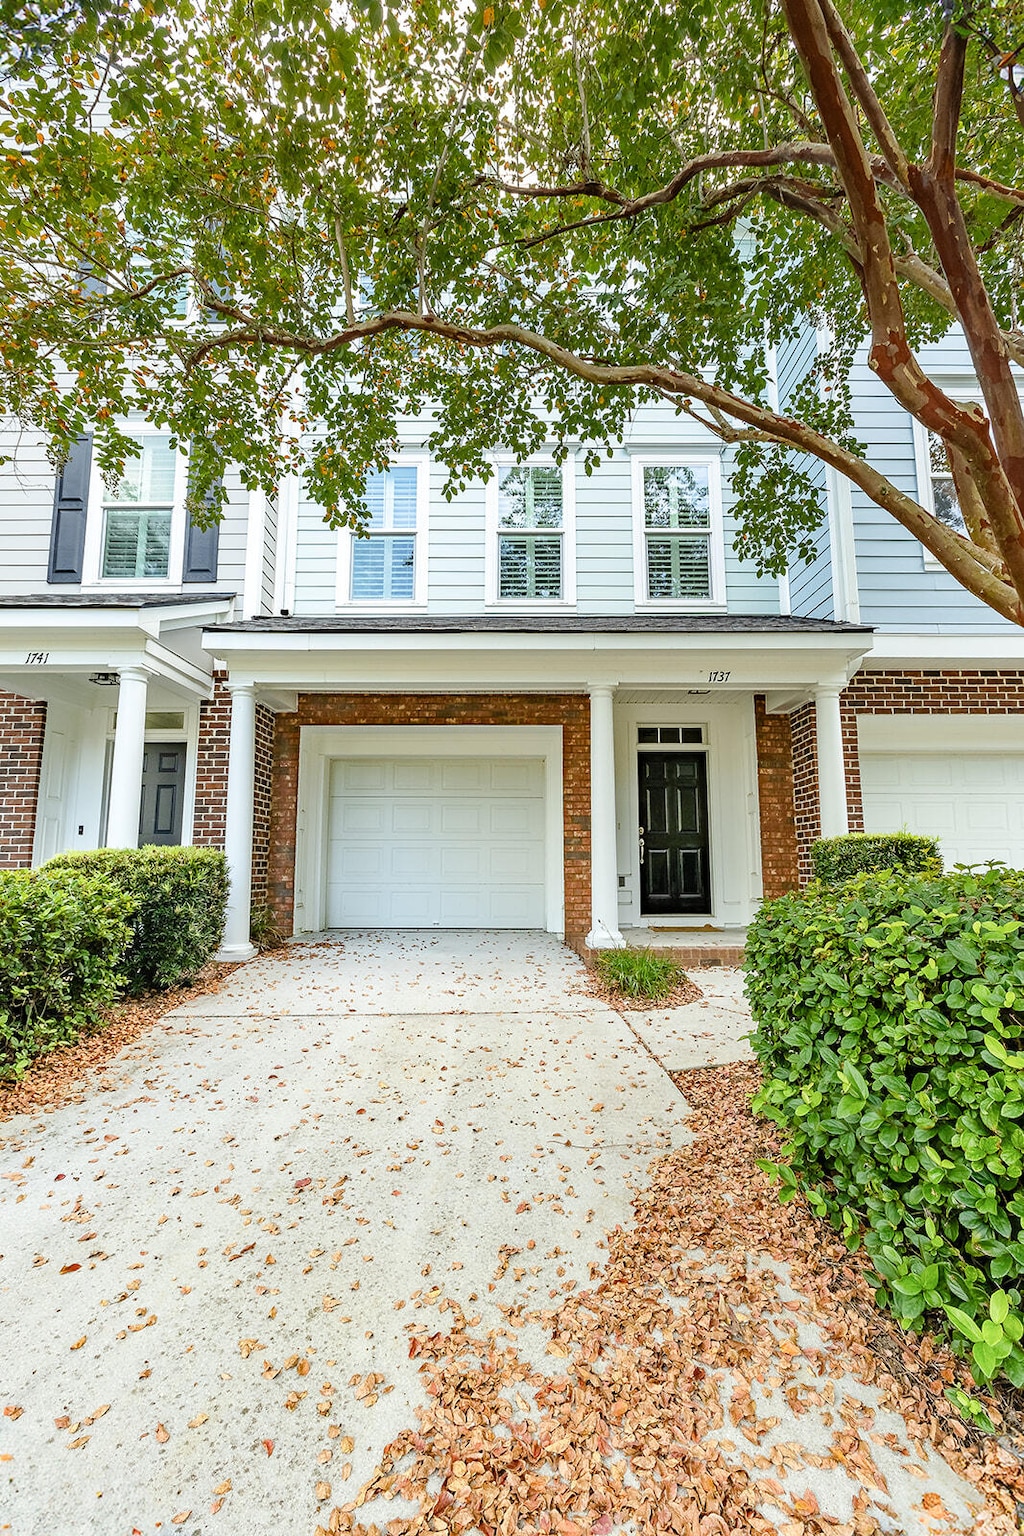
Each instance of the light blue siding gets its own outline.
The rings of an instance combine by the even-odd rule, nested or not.
[[[55,474],[46,457],[41,439],[8,425],[0,430],[0,453],[12,460],[0,469],[0,513],[2,532],[2,559],[0,563],[0,598],[32,596],[56,592],[69,596],[79,589],[74,583],[50,588],[47,582],[55,480]],[[248,496],[235,469],[226,476],[228,500],[220,532],[217,590],[241,594],[244,573],[248,509]],[[89,516],[99,516],[99,508],[90,508]],[[154,590],[162,590],[161,583],[154,583]]]
[[[927,563],[923,546],[892,517],[854,487],[852,498],[862,620],[882,630],[957,633],[992,633],[1014,628],[966,591],[947,571]],[[856,436],[867,445],[870,462],[899,487],[915,497],[925,495],[925,487],[918,488],[915,464],[913,422],[869,369],[865,354],[855,364],[853,379]],[[922,365],[938,382],[955,391],[969,388],[972,375],[971,360],[963,336],[953,331],[939,343],[921,350]]]
[[[679,417],[669,403],[647,406],[636,413],[627,444],[603,459],[591,475],[584,473],[582,448],[570,463],[575,479],[576,529],[575,544],[577,611],[583,614],[625,614],[635,610],[632,460],[634,455],[654,458],[685,453],[719,455],[722,445],[692,422]],[[478,480],[449,500],[443,495],[446,473],[443,463],[431,460],[426,557],[428,561],[427,606],[432,613],[479,613],[486,604],[487,487]],[[339,538],[351,537],[326,530],[319,508],[300,500],[295,558],[294,612],[304,615],[335,612]],[[726,459],[723,463],[723,503],[727,600],[730,611],[747,614],[778,613],[778,584],[772,577],[758,578],[752,565],[739,559],[732,545],[736,530]],[[430,418],[399,424],[402,447],[421,448],[429,432]],[[425,541],[421,539],[416,558],[423,559]]]
[[[835,616],[831,541],[828,523],[824,517],[815,537],[816,556],[809,562],[794,560],[790,570],[790,601],[793,615],[832,620]],[[796,391],[815,362],[818,354],[817,332],[809,325],[806,331],[778,349],[777,376],[780,410],[786,411]],[[818,491],[823,514],[827,505],[825,467],[820,462],[804,456],[799,456],[800,466],[808,471]]]

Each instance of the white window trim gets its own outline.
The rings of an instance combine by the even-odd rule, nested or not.
[[[106,488],[94,452],[91,470],[86,518],[82,589],[129,591],[176,590],[182,587],[187,522],[185,504],[188,480],[188,454],[179,448],[177,452],[167,575],[163,577],[103,577],[102,572]],[[174,435],[167,430],[148,422],[130,422],[121,426],[127,435],[137,437]]]
[[[726,583],[721,472],[721,460],[718,454],[667,454],[634,456],[631,463],[634,573],[634,601],[637,611],[701,612],[726,610]],[[712,595],[705,599],[652,598],[648,595],[647,542],[644,518],[644,472],[647,467],[703,467],[708,469],[709,503],[710,582]]]
[[[335,599],[337,609],[365,611],[405,611],[426,608],[428,589],[428,538],[430,487],[430,455],[420,450],[401,450],[391,461],[389,467],[414,466],[417,470],[416,505],[416,530],[402,530],[403,534],[414,533],[414,594],[412,598],[355,598],[351,597],[352,553],[356,534],[350,528],[341,528],[338,533],[336,594]]]
[[[486,484],[485,515],[486,538],[485,555],[485,608],[502,611],[539,612],[574,608],[577,600],[576,587],[576,454],[570,453],[561,465],[562,485],[562,522],[561,535],[562,595],[558,598],[503,598],[499,596],[499,532],[508,531],[499,529],[499,470],[508,467],[557,467],[552,453],[539,453],[520,461],[513,455],[495,455],[492,460],[496,472]]]
[[[911,417],[913,437],[917,498],[921,506],[934,518],[935,512],[927,428],[915,418]],[[980,387],[962,383],[955,387],[947,388],[946,392],[956,403],[963,404],[977,400],[980,395]],[[946,567],[922,542],[921,546],[924,568],[930,571],[945,571]]]

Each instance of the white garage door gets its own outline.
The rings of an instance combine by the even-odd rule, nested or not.
[[[327,926],[334,927],[421,928],[541,928],[545,927],[544,762],[538,759],[496,758],[410,758],[347,758],[331,762],[327,881]]]
[[[1024,740],[1018,753],[980,751],[958,754],[951,752],[861,752],[861,770],[865,831],[874,832],[901,830],[938,836],[945,865],[998,859],[1014,867],[1024,867]]]

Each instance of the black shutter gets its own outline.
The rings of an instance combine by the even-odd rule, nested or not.
[[[84,436],[73,442],[68,460],[58,475],[55,490],[48,572],[48,583],[80,583],[83,578],[83,566],[92,448],[92,437]]]
[[[219,521],[208,528],[201,529],[194,525],[190,515],[187,532],[182,583],[216,583],[218,571]],[[216,492],[220,484],[219,480],[216,487],[211,487],[206,499],[208,505],[214,501]]]

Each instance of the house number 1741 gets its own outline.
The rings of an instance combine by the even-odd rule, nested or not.
[[[708,674],[708,683],[726,683],[730,679],[731,671],[727,670],[711,670]]]

